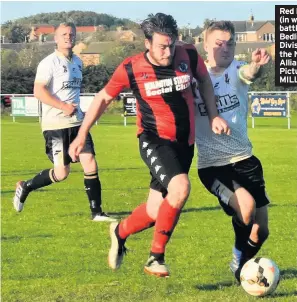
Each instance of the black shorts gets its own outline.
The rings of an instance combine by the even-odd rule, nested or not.
[[[139,136],[139,148],[141,157],[149,169],[152,177],[150,187],[151,188],[162,193],[164,198],[167,194],[168,184],[173,177],[180,174],[188,174],[194,153],[194,145],[190,146],[186,143],[180,143],[174,142],[144,133]]]
[[[55,166],[67,166],[72,162],[71,158],[68,153],[69,147],[72,142],[76,137],[78,133],[80,126],[75,126],[77,127],[65,128],[66,129],[48,130],[43,132],[46,144],[46,153],[48,157]],[[94,146],[92,138],[89,132],[88,134],[85,145],[81,153],[90,153],[95,155]]]
[[[198,174],[200,179],[203,184],[211,193],[217,197],[225,212],[229,215],[233,215],[234,211],[228,204],[230,198],[238,187],[244,187],[253,197],[256,204],[256,208],[262,207],[270,203],[265,190],[265,184],[261,162],[257,157],[251,156],[250,158],[228,165],[217,167],[211,167],[200,169],[198,169]]]

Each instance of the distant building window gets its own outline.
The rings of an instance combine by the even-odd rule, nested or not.
[[[275,35],[272,33],[264,33],[263,36],[263,40],[267,42],[274,42],[275,40]]]
[[[240,41],[238,42],[244,41],[244,35],[242,34],[237,34],[236,37],[236,41]]]

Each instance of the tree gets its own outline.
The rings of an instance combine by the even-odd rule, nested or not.
[[[6,70],[2,69],[1,70],[1,93],[4,94],[32,94],[33,92],[34,81],[35,75],[35,69],[29,68],[17,68],[19,69],[11,68],[7,68]]]
[[[87,93],[96,93],[102,89],[107,83],[114,70],[112,70],[105,65],[103,64],[99,64],[101,65],[88,66],[83,69],[83,77],[82,88],[82,92]]]
[[[193,37],[198,36],[202,33],[203,30],[204,29],[198,26],[195,27],[197,28],[191,29],[191,32]]]
[[[142,40],[135,43],[123,43],[125,42],[115,44],[115,45],[111,50],[110,52],[106,52],[103,56],[102,59],[102,63],[106,65],[108,67],[112,69],[114,69],[126,58],[134,55],[145,50],[144,46],[144,42]]]
[[[21,50],[18,54],[19,63],[21,67],[26,68],[36,68],[39,62],[53,51],[50,49],[40,49],[38,44],[27,44],[26,47]]]
[[[195,42],[194,38],[188,35],[187,34],[184,38],[183,36],[183,41],[190,44],[194,44]]]
[[[122,25],[130,29],[138,26],[138,24],[128,19],[123,19],[117,18],[107,14],[98,14],[94,12],[90,11],[67,11],[69,12],[62,11],[64,12],[46,13],[42,13],[31,16],[18,19],[16,21],[21,24],[50,24],[55,25],[60,23],[69,21],[73,22],[77,26],[93,26],[104,25],[109,28],[114,25],[117,26]]]
[[[9,68],[17,68],[19,64],[19,59],[18,54],[16,51],[9,49],[1,49],[1,69],[4,70],[5,70]]]
[[[203,27],[205,29],[214,21],[216,21],[216,19],[211,19],[207,18],[204,20]]]
[[[88,42],[92,42],[105,41],[114,41],[115,39],[111,34],[111,32],[109,31],[105,31],[106,30],[102,31],[98,31],[92,34],[91,38],[89,38]]]
[[[29,27],[30,26],[16,24],[12,24],[4,28],[3,32],[2,30],[2,35],[6,36],[6,39],[11,42],[14,43],[20,43],[25,42],[25,39],[29,34],[31,30]]]

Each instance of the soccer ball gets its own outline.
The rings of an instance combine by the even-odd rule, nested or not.
[[[267,295],[272,293],[277,287],[279,283],[280,279],[280,274],[278,266],[270,259],[264,258],[258,257],[260,258],[254,258],[246,262],[243,267],[240,274],[240,278],[241,284],[243,288],[248,294],[259,297]]]

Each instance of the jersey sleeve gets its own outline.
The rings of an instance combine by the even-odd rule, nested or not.
[[[238,64],[238,76],[241,81],[245,84],[249,85],[253,83],[253,82],[249,80],[244,77],[244,69],[249,68],[249,67],[248,63],[243,61],[239,61]]]
[[[176,46],[184,48],[187,52],[189,57],[191,68],[192,73],[194,78],[197,78],[198,81],[203,80],[203,78],[208,72],[206,67],[202,58],[198,53],[196,47],[192,44],[185,43],[181,41],[178,41]]]
[[[117,68],[113,74],[111,78],[107,84],[106,83],[105,89],[108,95],[115,97],[125,88],[131,87],[130,86],[128,75],[126,70],[124,62],[122,62]]]
[[[44,60],[40,62],[37,68],[37,70],[35,78],[35,83],[39,83],[47,85],[49,84],[52,78],[53,74],[53,72],[51,66],[48,61]]]

